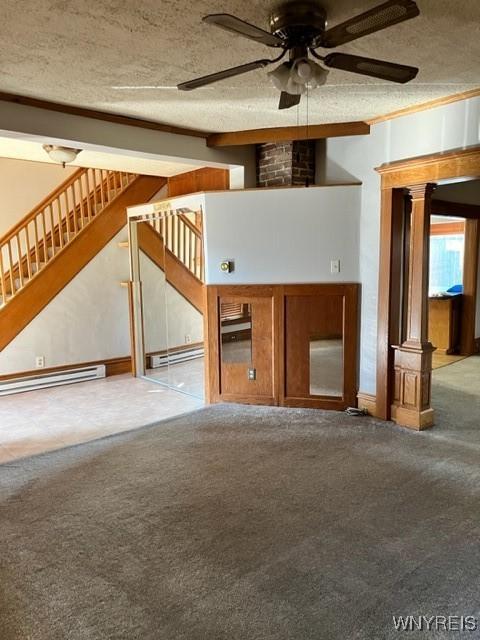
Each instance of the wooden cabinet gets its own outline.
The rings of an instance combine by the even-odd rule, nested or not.
[[[351,283],[322,284],[206,286],[207,312],[205,316],[207,398],[209,402],[233,402],[342,410],[356,404],[357,384],[358,303],[359,285]],[[229,314],[234,318],[236,324],[230,325]]]
[[[429,339],[439,354],[451,354],[458,350],[460,341],[460,326],[462,303],[462,295],[453,295],[455,296],[435,297],[429,297]]]

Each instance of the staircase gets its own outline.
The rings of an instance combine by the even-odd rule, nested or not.
[[[139,224],[138,231],[139,248],[165,273],[166,279],[177,291],[201,313],[203,313],[204,258],[201,223],[196,224],[184,214],[180,214],[152,220]]]
[[[90,224],[97,214],[103,210],[137,178],[135,174],[112,171],[89,169],[79,169],[54,192],[16,225],[7,235],[0,239],[0,308],[13,299],[32,279],[40,274],[47,265],[53,259],[74,240],[76,236]]]
[[[0,239],[0,350],[6,346],[55,296],[126,224],[126,207],[147,201],[166,184],[166,178],[138,175],[130,173],[87,168],[78,170],[17,224],[10,232]]]

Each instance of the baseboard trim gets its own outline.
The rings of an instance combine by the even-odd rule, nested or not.
[[[132,360],[130,356],[124,356],[105,360],[101,360],[74,364],[65,364],[60,366],[24,371],[4,375],[0,375],[0,381],[35,375],[53,373],[67,369],[75,369],[104,364],[106,369],[106,377],[133,372],[132,371]]]
[[[377,410],[376,397],[375,395],[361,392],[360,391],[357,395],[358,408],[362,409],[366,409],[369,415],[373,416],[377,416]]]

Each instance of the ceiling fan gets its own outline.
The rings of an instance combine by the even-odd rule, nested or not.
[[[288,59],[268,74],[277,88],[281,91],[279,109],[286,109],[299,104],[302,95],[309,88],[314,88],[325,83],[329,67],[399,83],[405,83],[415,78],[419,68],[364,57],[336,52],[323,56],[316,51],[320,48],[331,49],[419,15],[420,11],[413,0],[390,0],[372,9],[327,30],[326,10],[315,0],[290,0],[281,4],[271,15],[269,32],[229,14],[215,14],[204,16],[203,21],[281,51],[280,55],[272,59],[261,59],[179,84],[178,89],[187,91],[195,89],[279,62],[288,54]],[[323,66],[315,62],[312,58],[320,60]]]

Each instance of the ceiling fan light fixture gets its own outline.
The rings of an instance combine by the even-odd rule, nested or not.
[[[49,156],[52,161],[61,164],[65,167],[66,164],[74,161],[78,155],[82,150],[73,148],[54,145],[44,144],[43,148]]]
[[[284,91],[292,95],[303,95],[306,91],[307,87],[305,83],[300,83],[295,81],[294,77],[291,76],[288,81],[285,87]]]
[[[267,74],[270,78],[276,88],[280,91],[285,91],[288,82],[290,78],[291,68],[291,62],[284,62],[277,67],[272,71]]]
[[[326,82],[329,74],[329,70],[325,68],[320,65],[313,62],[314,61],[309,61],[314,67],[312,80],[311,83],[315,83],[315,86],[311,88],[315,88],[324,85]]]
[[[279,91],[288,93],[291,95],[303,95],[307,89],[313,89],[324,84],[328,75],[328,70],[313,61],[306,58],[299,59],[301,60],[285,62],[280,65],[268,74],[274,85]]]

